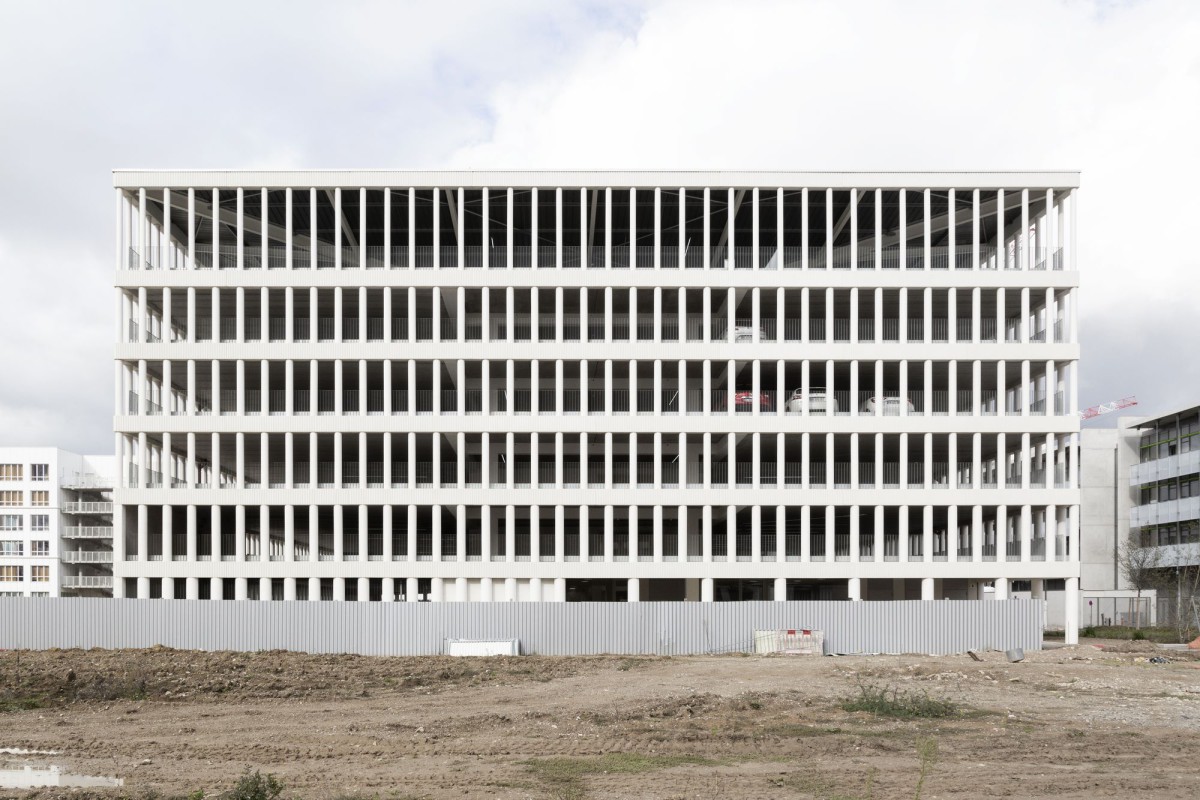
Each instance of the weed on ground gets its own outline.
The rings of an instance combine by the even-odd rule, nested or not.
[[[928,693],[912,690],[904,690],[894,686],[883,686],[868,684],[858,684],[857,693],[842,700],[840,707],[846,712],[866,712],[877,716],[904,719],[932,719],[959,716],[961,711],[958,705],[949,700],[932,697]]]

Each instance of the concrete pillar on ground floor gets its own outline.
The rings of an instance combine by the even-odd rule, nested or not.
[[[862,588],[863,579],[857,577],[853,577],[848,579],[847,591],[849,600],[854,601],[860,601],[862,598]]]
[[[186,579],[186,599],[191,600],[199,599],[199,579],[194,577],[190,577]]]
[[[467,577],[458,577],[455,582],[455,600],[458,602],[469,602],[469,589]]]
[[[357,579],[357,601],[362,602],[369,601],[370,589],[369,579],[365,577],[361,577]],[[359,557],[365,560],[366,556],[365,552]]]
[[[494,599],[494,582],[492,578],[482,578],[480,585],[480,602],[492,602]]]
[[[320,579],[315,577],[308,579],[308,601],[320,601]],[[309,545],[315,553],[317,548],[316,548],[315,544]]]
[[[396,598],[396,578],[387,577],[382,579],[382,600],[385,602],[394,602]]]
[[[1031,579],[1031,599],[1045,599],[1044,586],[1044,580],[1039,578]]]
[[[235,587],[234,600],[246,600],[248,595],[248,578],[239,577],[235,579]]]
[[[512,602],[518,600],[518,590],[516,578],[506,578],[504,582],[504,595],[503,600],[507,602]]]
[[[701,602],[713,602],[714,594],[714,586],[712,578],[702,578],[700,588]]]
[[[405,592],[406,602],[416,602],[420,599],[418,598],[419,584],[417,578],[406,578],[406,590]]]
[[[994,600],[1004,600],[1008,599],[1008,578],[996,578],[994,582]]]
[[[1080,607],[1079,584],[1079,578],[1067,578],[1065,582],[1064,613],[1064,642],[1069,645],[1078,644],[1079,630],[1079,611]]]
[[[258,597],[260,601],[271,601],[273,596],[272,589],[272,582],[270,578],[259,578],[259,593]]]
[[[531,578],[529,584],[529,598],[531,602],[540,602],[543,600],[542,591],[542,578]]]
[[[431,592],[430,601],[435,602],[445,602],[445,580],[442,578],[431,578]]]
[[[930,601],[935,599],[935,595],[934,578],[921,578],[921,601]]]
[[[346,597],[346,578],[333,578],[333,597],[334,601],[345,601]]]
[[[636,578],[629,578],[627,581],[627,601],[632,603],[633,602],[640,602],[640,579]]]
[[[773,597],[774,601],[778,602],[787,601],[787,578],[774,578],[774,592]]]
[[[137,599],[148,599],[150,594],[150,579],[147,577],[140,577],[136,579],[137,589]]]
[[[551,599],[555,602],[566,602],[566,578],[554,578],[554,595]]]

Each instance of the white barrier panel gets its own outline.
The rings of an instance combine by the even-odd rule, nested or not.
[[[496,641],[476,640],[462,640],[452,639],[447,641],[447,654],[453,656],[515,656],[520,654],[519,643],[517,639]]]
[[[824,655],[824,631],[808,629],[782,629],[784,630],[754,631],[755,654],[779,653],[793,655]]]

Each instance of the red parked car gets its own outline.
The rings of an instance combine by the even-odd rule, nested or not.
[[[754,393],[750,390],[737,390],[734,395],[735,412],[752,412],[754,400]],[[760,411],[772,411],[773,407],[770,399],[768,395],[764,393],[760,393],[759,398]]]

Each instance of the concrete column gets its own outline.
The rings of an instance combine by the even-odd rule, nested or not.
[[[1069,645],[1078,644],[1079,631],[1080,601],[1079,578],[1070,577],[1065,580],[1064,605],[1064,642]]]
[[[850,577],[848,581],[847,589],[848,593],[848,599],[852,601],[861,601],[862,583],[862,579],[857,577]]]

